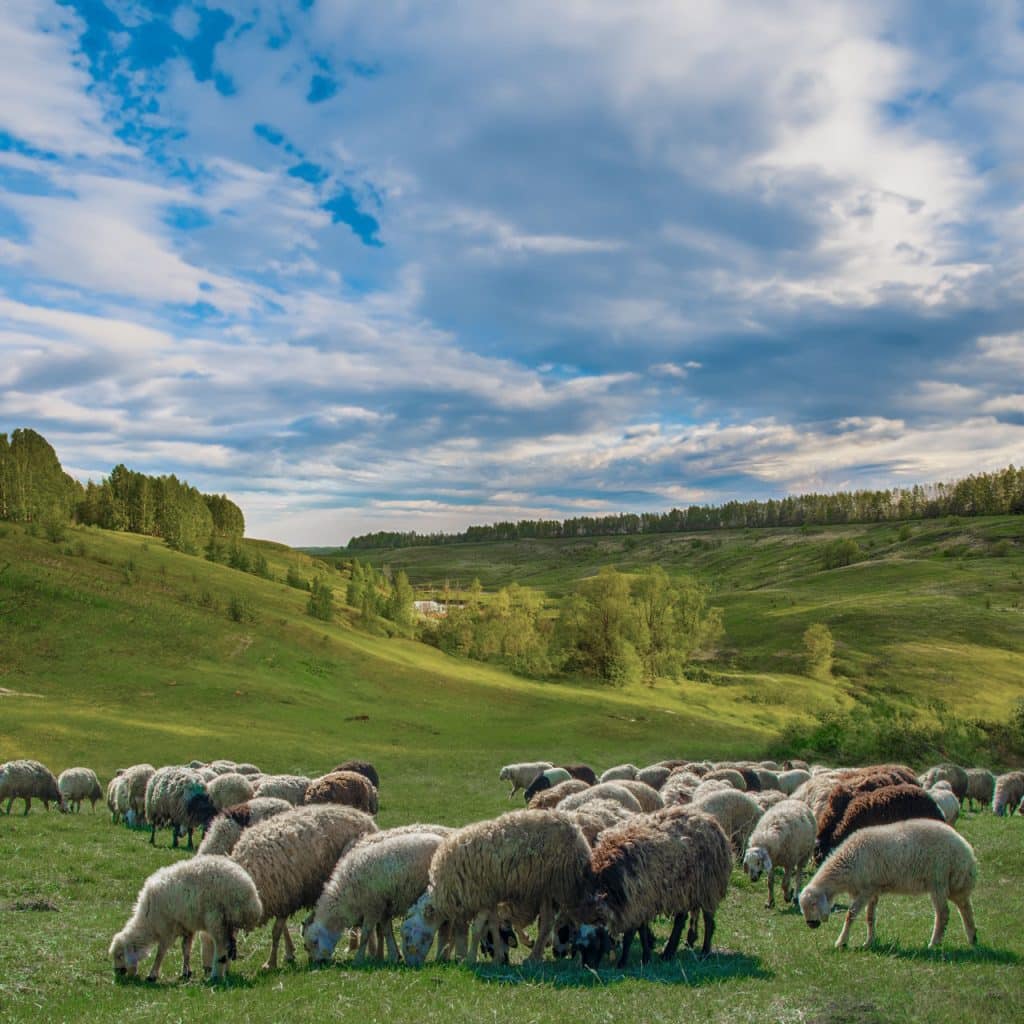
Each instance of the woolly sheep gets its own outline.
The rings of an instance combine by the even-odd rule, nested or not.
[[[201,931],[212,938],[211,978],[217,979],[235,956],[235,935],[238,930],[250,930],[256,926],[262,913],[261,903],[252,879],[243,869],[225,858],[198,856],[159,869],[144,882],[127,925],[113,938],[109,951],[116,975],[135,977],[140,961],[144,959],[153,945],[157,946],[156,956],[148,976],[148,981],[157,981],[165,955],[174,939],[182,937],[183,979],[191,977],[190,956],[194,935]]]
[[[351,806],[371,815],[376,814],[379,808],[377,790],[365,775],[351,771],[340,771],[327,774],[313,781],[306,790],[304,804],[323,804],[330,803]]]
[[[98,778],[93,770],[85,767],[75,767],[63,770],[57,780],[61,797],[69,809],[80,812],[83,800],[89,800],[94,813],[96,802],[104,796]]]
[[[766,907],[770,908],[775,905],[774,886],[776,866],[783,868],[782,890],[784,901],[791,902],[799,891],[803,872],[813,852],[817,829],[815,818],[805,802],[785,797],[766,811],[750,835],[742,866],[753,883],[764,873],[768,875],[768,899]]]
[[[1013,814],[1013,810],[1024,796],[1024,771],[1012,771],[1001,775],[996,778],[993,794],[992,803],[993,812],[998,816],[1002,817],[1005,813]]]
[[[155,768],[151,764],[143,763],[132,766],[125,770],[128,804],[125,814],[131,812],[134,818],[135,823],[140,824],[145,821],[145,798],[149,781],[155,772]]]
[[[760,807],[765,811],[783,801],[789,798],[781,790],[765,790],[758,793],[751,794]]]
[[[586,782],[592,785],[596,785],[598,781],[597,775],[589,765],[583,764],[569,764],[561,766],[569,773],[572,778],[576,778]]]
[[[0,765],[0,801],[7,798],[6,814],[10,814],[14,799],[24,799],[24,815],[28,815],[33,797],[42,800],[47,811],[52,800],[63,813],[66,809],[56,778],[45,765],[35,760],[19,759]]]
[[[351,807],[331,804],[292,808],[245,830],[231,853],[231,859],[243,867],[253,878],[264,908],[258,925],[274,919],[270,957],[262,967],[269,970],[276,967],[279,942],[284,939],[286,961],[294,961],[294,949],[287,925],[288,918],[298,910],[314,906],[340,857],[354,840],[378,829],[371,817]]]
[[[358,843],[340,859],[324,888],[313,913],[303,925],[302,936],[311,962],[326,962],[330,959],[343,931],[356,926],[361,927],[361,941],[355,958],[358,963],[364,959],[368,941],[378,927],[383,927],[390,959],[397,963],[398,951],[391,925],[392,918],[408,909],[427,890],[431,860],[444,837],[435,833],[421,832],[393,836],[370,843]]]
[[[271,797],[257,797],[248,801],[222,810],[211,822],[198,849],[197,854],[217,854],[226,856],[230,854],[245,829],[260,822],[290,809],[292,805],[283,799]]]
[[[380,786],[380,781],[379,774],[373,764],[367,761],[358,759],[350,759],[331,769],[331,772],[348,771],[352,771],[362,775],[370,781],[375,789],[379,790]]]
[[[563,812],[583,833],[588,843],[592,847],[596,844],[599,834],[607,828],[620,824],[633,816],[633,812],[628,811],[620,802],[606,799],[596,799],[588,802],[574,810]]]
[[[638,770],[636,766],[628,763],[615,766],[604,771],[598,778],[601,783],[620,780],[635,780]]]
[[[127,810],[127,782],[125,778],[123,769],[119,769],[115,775],[109,781],[106,788],[106,803],[111,815],[111,821],[116,824],[120,821]]]
[[[219,759],[210,762],[207,767],[218,774],[225,774],[236,771],[236,764],[233,760]]]
[[[968,781],[967,799],[972,810],[977,802],[986,807],[992,802],[995,786],[995,775],[990,771],[983,769],[967,769]]]
[[[690,792],[691,801],[699,800],[712,793],[732,790],[737,791],[733,785],[728,781],[723,779],[717,779],[705,778],[694,788]]]
[[[567,781],[573,777],[565,768],[553,767],[540,772],[527,787],[524,794],[524,800],[527,805],[537,793],[550,788],[559,783]]]
[[[509,801],[519,789],[525,790],[542,772],[554,767],[551,761],[536,761],[507,764],[500,769],[499,776],[499,781],[507,781],[511,783],[512,787],[508,795]]]
[[[969,780],[967,771],[958,765],[948,763],[935,766],[929,770],[917,780],[925,790],[930,789],[939,781],[946,781],[950,783],[952,790],[956,795],[958,800],[964,799],[967,794]]]
[[[928,795],[932,797],[942,814],[945,821],[949,826],[954,826],[959,816],[961,805],[954,792],[950,789],[942,789],[937,787],[928,791]]]
[[[264,776],[256,788],[255,795],[261,797],[277,797],[283,799],[296,806],[303,804],[306,791],[311,781],[309,777],[283,774]]]
[[[634,813],[638,813],[642,810],[640,802],[629,790],[617,783],[609,782],[591,786],[581,792],[569,795],[558,804],[556,809],[562,811],[571,811],[579,808],[591,800],[602,799],[609,799],[621,804],[624,808]]]
[[[252,763],[243,763],[235,765],[235,771],[236,773],[248,776],[258,776],[262,774],[261,769]]]
[[[838,781],[838,774],[830,771],[811,775],[811,777],[797,787],[793,794],[794,798],[803,800],[810,807],[817,820],[828,805],[830,793]]]
[[[670,769],[660,765],[652,765],[641,769],[637,772],[636,779],[649,785],[656,790],[660,790],[670,776]]]
[[[151,829],[150,843],[155,844],[156,833],[159,828],[168,827],[172,829],[172,847],[177,848],[179,833],[187,833],[187,849],[193,850],[193,833],[196,828],[205,828],[216,814],[217,809],[209,798],[204,781],[197,771],[184,766],[167,766],[159,769],[152,775],[147,785],[145,800],[145,818]]]
[[[719,768],[707,773],[703,777],[704,781],[722,780],[726,782],[738,791],[746,791],[747,784],[742,773],[736,768]]]
[[[713,816],[719,823],[733,845],[737,857],[742,858],[749,837],[763,813],[756,801],[748,793],[731,790],[725,790],[709,793],[694,800],[690,806]]]
[[[946,823],[920,819],[862,829],[845,841],[821,867],[801,894],[799,902],[805,920],[812,929],[827,921],[835,898],[840,893],[850,893],[851,900],[843,928],[835,944],[838,949],[846,946],[854,919],[866,906],[867,946],[875,939],[875,914],[879,896],[884,893],[912,894],[929,893],[935,910],[934,926],[928,948],[940,945],[949,917],[947,900],[952,899],[959,911],[968,942],[974,946],[977,938],[971,898],[977,875],[977,863],[971,846]]]
[[[580,780],[574,779],[569,779],[550,788],[539,791],[531,799],[528,804],[528,809],[534,810],[553,809],[563,799],[571,794],[581,792],[589,788],[588,784]]]
[[[753,768],[760,782],[759,791],[770,790],[779,790],[779,774],[775,771],[758,766]]]
[[[802,769],[789,769],[778,774],[778,789],[788,796],[793,796],[798,788],[811,778],[810,773]]]
[[[673,916],[673,929],[660,958],[667,961],[675,957],[684,924],[691,913],[702,912],[704,923],[703,956],[710,952],[716,909],[726,894],[733,861],[728,840],[719,824],[710,815],[684,807],[671,807],[651,815],[637,816],[602,833],[592,855],[592,878],[588,897],[580,903],[574,915],[582,922],[573,944],[587,967],[597,967],[609,945],[603,930],[623,935],[618,967],[626,966],[633,936],[640,931],[643,964],[650,962],[653,938],[648,923],[661,914]],[[691,944],[696,940],[696,924],[692,923],[686,940]]]
[[[652,812],[665,807],[665,802],[660,793],[652,787],[638,780],[619,780],[616,784],[627,790],[636,798],[644,812]]]
[[[580,830],[557,811],[513,811],[494,819],[471,824],[447,836],[435,854],[430,869],[430,885],[424,896],[410,911],[402,925],[402,950],[407,964],[422,964],[439,924],[450,923],[456,936],[456,950],[473,964],[483,931],[499,915],[499,904],[507,903],[514,908],[527,906],[539,913],[538,934],[527,961],[540,962],[552,926],[556,908],[576,905],[582,898],[590,868],[590,847]],[[502,963],[507,955],[499,935],[495,957]],[[466,930],[472,922],[472,932],[467,949]]]
[[[207,783],[207,791],[210,799],[219,812],[225,808],[246,802],[254,797],[254,789],[250,781],[245,775],[235,772],[230,772],[219,775]]]
[[[686,770],[675,770],[668,778],[659,790],[660,796],[666,806],[691,803],[695,790],[702,784],[702,778]],[[728,783],[719,782],[713,782],[712,787],[728,788]]]

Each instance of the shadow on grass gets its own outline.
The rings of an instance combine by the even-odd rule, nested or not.
[[[1017,965],[1022,962],[1021,956],[1011,951],[992,948],[982,945],[945,948],[908,947],[895,940],[891,942],[877,942],[871,947],[860,947],[861,952],[870,955],[917,961],[958,964],[975,963],[989,963]]]

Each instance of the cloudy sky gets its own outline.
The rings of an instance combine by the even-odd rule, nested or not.
[[[50,438],[67,469],[83,479],[104,476],[116,462],[228,493],[246,510],[249,534],[298,543],[334,543],[370,529],[450,529],[497,519],[659,509],[696,502],[946,479],[1024,459],[1024,16],[1019,0],[703,0],[382,3],[351,0],[67,0],[3,0],[0,22],[0,431],[30,425]]]

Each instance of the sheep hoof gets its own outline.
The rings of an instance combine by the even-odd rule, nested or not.
[[[764,905],[766,909],[772,909],[775,905],[774,901],[769,900]]]

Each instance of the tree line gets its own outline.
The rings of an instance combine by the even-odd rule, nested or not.
[[[824,494],[815,493],[763,501],[731,501],[718,506],[694,505],[661,513],[626,513],[604,516],[584,516],[561,520],[525,520],[470,527],[462,533],[431,533],[379,531],[352,538],[346,547],[352,550],[530,539],[598,537],[747,528],[818,526],[934,518],[950,515],[967,517],[1024,513],[1024,468],[1009,467],[997,471],[972,475],[958,481],[883,490],[865,490]]]

